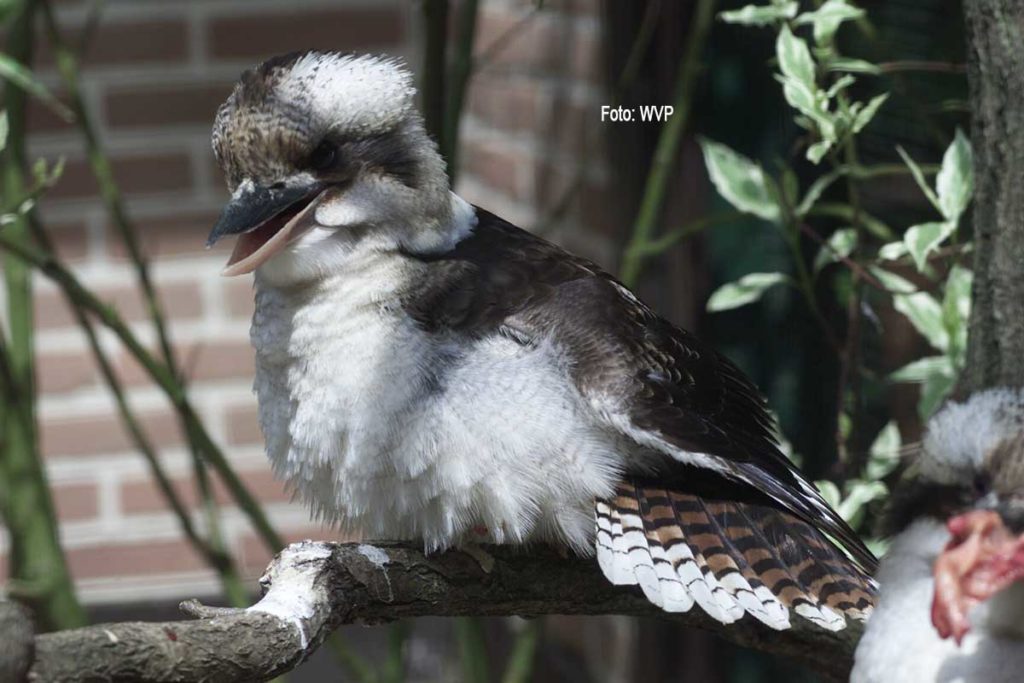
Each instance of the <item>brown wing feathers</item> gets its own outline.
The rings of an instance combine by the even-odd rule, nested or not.
[[[607,578],[618,585],[639,585],[649,600],[669,611],[687,611],[695,602],[717,620],[730,624],[747,613],[775,629],[789,628],[789,609],[826,628],[837,630],[845,625],[843,614],[862,620],[870,613],[875,597],[875,583],[836,549],[821,534],[796,517],[765,502],[722,499],[660,487],[652,482],[622,481],[613,498],[597,502],[597,557]]]

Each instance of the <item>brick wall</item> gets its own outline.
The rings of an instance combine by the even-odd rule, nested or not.
[[[251,306],[251,280],[218,278],[226,252],[205,252],[201,246],[226,196],[207,141],[213,113],[241,71],[260,59],[279,52],[310,47],[382,51],[415,56],[411,3],[325,0],[164,0],[148,2],[113,0],[108,4],[85,65],[85,90],[147,252],[154,258],[154,276],[171,319],[172,336],[190,380],[191,393],[209,428],[286,538],[335,535],[310,523],[304,507],[290,503],[265,462],[251,391],[252,357],[247,338]],[[545,11],[534,13],[526,0],[483,0],[477,54],[486,61],[473,83],[464,128],[460,193],[527,227],[536,227],[592,257],[607,261],[613,253],[616,234],[605,200],[607,177],[596,114],[602,98],[597,74],[599,35],[595,1],[547,2]],[[91,604],[200,595],[217,590],[216,580],[182,538],[140,456],[132,450],[82,338],[55,288],[39,277],[36,290],[42,444],[61,522],[61,534],[82,599]],[[67,158],[65,176],[43,203],[42,217],[80,277],[119,309],[148,343],[153,342],[128,261],[99,202],[76,134],[42,108],[32,108],[32,155]],[[161,394],[106,332],[101,341],[113,351],[134,405],[185,499],[195,503],[190,464],[173,415]],[[225,537],[249,575],[260,572],[269,558],[222,491]],[[67,0],[60,4],[60,20],[72,34],[82,25],[88,3]],[[43,79],[58,85],[47,49],[39,57]],[[6,540],[0,537],[0,565]]]

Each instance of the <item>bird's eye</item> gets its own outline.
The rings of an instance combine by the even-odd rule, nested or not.
[[[315,170],[325,170],[333,166],[337,156],[337,148],[329,142],[324,141],[317,146],[309,157],[309,164]]]

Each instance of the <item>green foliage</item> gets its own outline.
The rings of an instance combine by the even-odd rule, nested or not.
[[[721,195],[740,211],[771,221],[778,221],[781,217],[781,212],[777,198],[778,191],[773,181],[766,175],[759,164],[721,144],[701,138],[700,143],[711,181]]]
[[[714,312],[733,309],[759,300],[766,291],[777,284],[790,282],[791,278],[787,274],[777,273],[749,273],[735,282],[725,284],[716,290],[710,297],[707,303],[707,310]]]
[[[965,135],[958,129],[931,184],[928,171],[898,147],[904,165],[863,166],[858,162],[857,139],[888,99],[888,92],[876,92],[863,101],[853,101],[849,90],[859,77],[882,72],[871,62],[841,55],[835,42],[838,31],[865,18],[864,11],[848,0],[828,0],[801,14],[796,3],[774,1],[719,15],[724,22],[775,29],[776,78],[797,125],[804,129],[803,154],[811,162],[825,167],[803,190],[793,169],[783,162],[777,174],[766,173],[759,164],[717,142],[701,140],[710,178],[719,194],[737,210],[769,221],[790,247],[793,273],[751,273],[718,288],[708,300],[708,311],[723,311],[757,301],[765,291],[779,283],[791,284],[802,296],[844,365],[861,355],[850,350],[863,342],[859,337],[841,338],[852,333],[835,330],[819,309],[816,282],[830,273],[849,271],[849,277],[835,280],[836,296],[856,317],[865,305],[889,302],[934,349],[935,354],[914,361],[887,377],[890,382],[913,382],[922,386],[918,409],[923,419],[933,412],[949,392],[964,363],[970,304],[971,272],[951,258],[968,251],[969,244],[946,249],[954,239],[973,190],[971,146]],[[818,482],[823,494],[854,527],[862,523],[871,504],[888,494],[885,480],[898,465],[899,431],[893,422],[881,429],[865,459],[844,483]],[[902,172],[913,178],[938,217],[906,228],[901,234],[867,213],[859,202],[859,183],[867,179]],[[841,378],[837,442],[841,457],[858,426],[849,405],[852,384],[868,381],[862,378],[883,376],[879,371],[845,365]],[[846,223],[825,237],[819,236],[812,222],[822,215]],[[846,188],[846,202],[823,201],[826,192],[838,185]],[[810,237],[818,243],[816,253],[808,264],[801,245]],[[909,267],[918,273],[913,281],[893,271]]]

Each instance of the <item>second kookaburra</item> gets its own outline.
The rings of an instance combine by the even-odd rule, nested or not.
[[[719,621],[731,623],[747,613],[778,630],[790,626],[790,609],[830,629],[843,628],[846,614],[863,618],[873,603],[872,554],[776,447],[771,419],[755,386],[725,357],[658,316],[602,269],[467,203],[450,191],[443,161],[415,109],[411,74],[391,58],[310,52],[274,58],[245,74],[217,115],[212,142],[233,194],[208,241],[238,235],[225,275],[254,272],[256,306],[251,332],[255,353],[259,417],[272,467],[319,516],[370,539],[416,539],[429,551],[476,543],[551,543],[596,558],[614,584],[639,585],[648,599],[668,611],[686,611],[695,603]]]
[[[1024,390],[1004,388],[980,392],[962,403],[950,403],[930,420],[920,451],[893,493],[887,515],[887,531],[895,537],[877,572],[882,587],[878,606],[858,646],[852,683],[1013,683],[1024,679],[1024,543]]]

